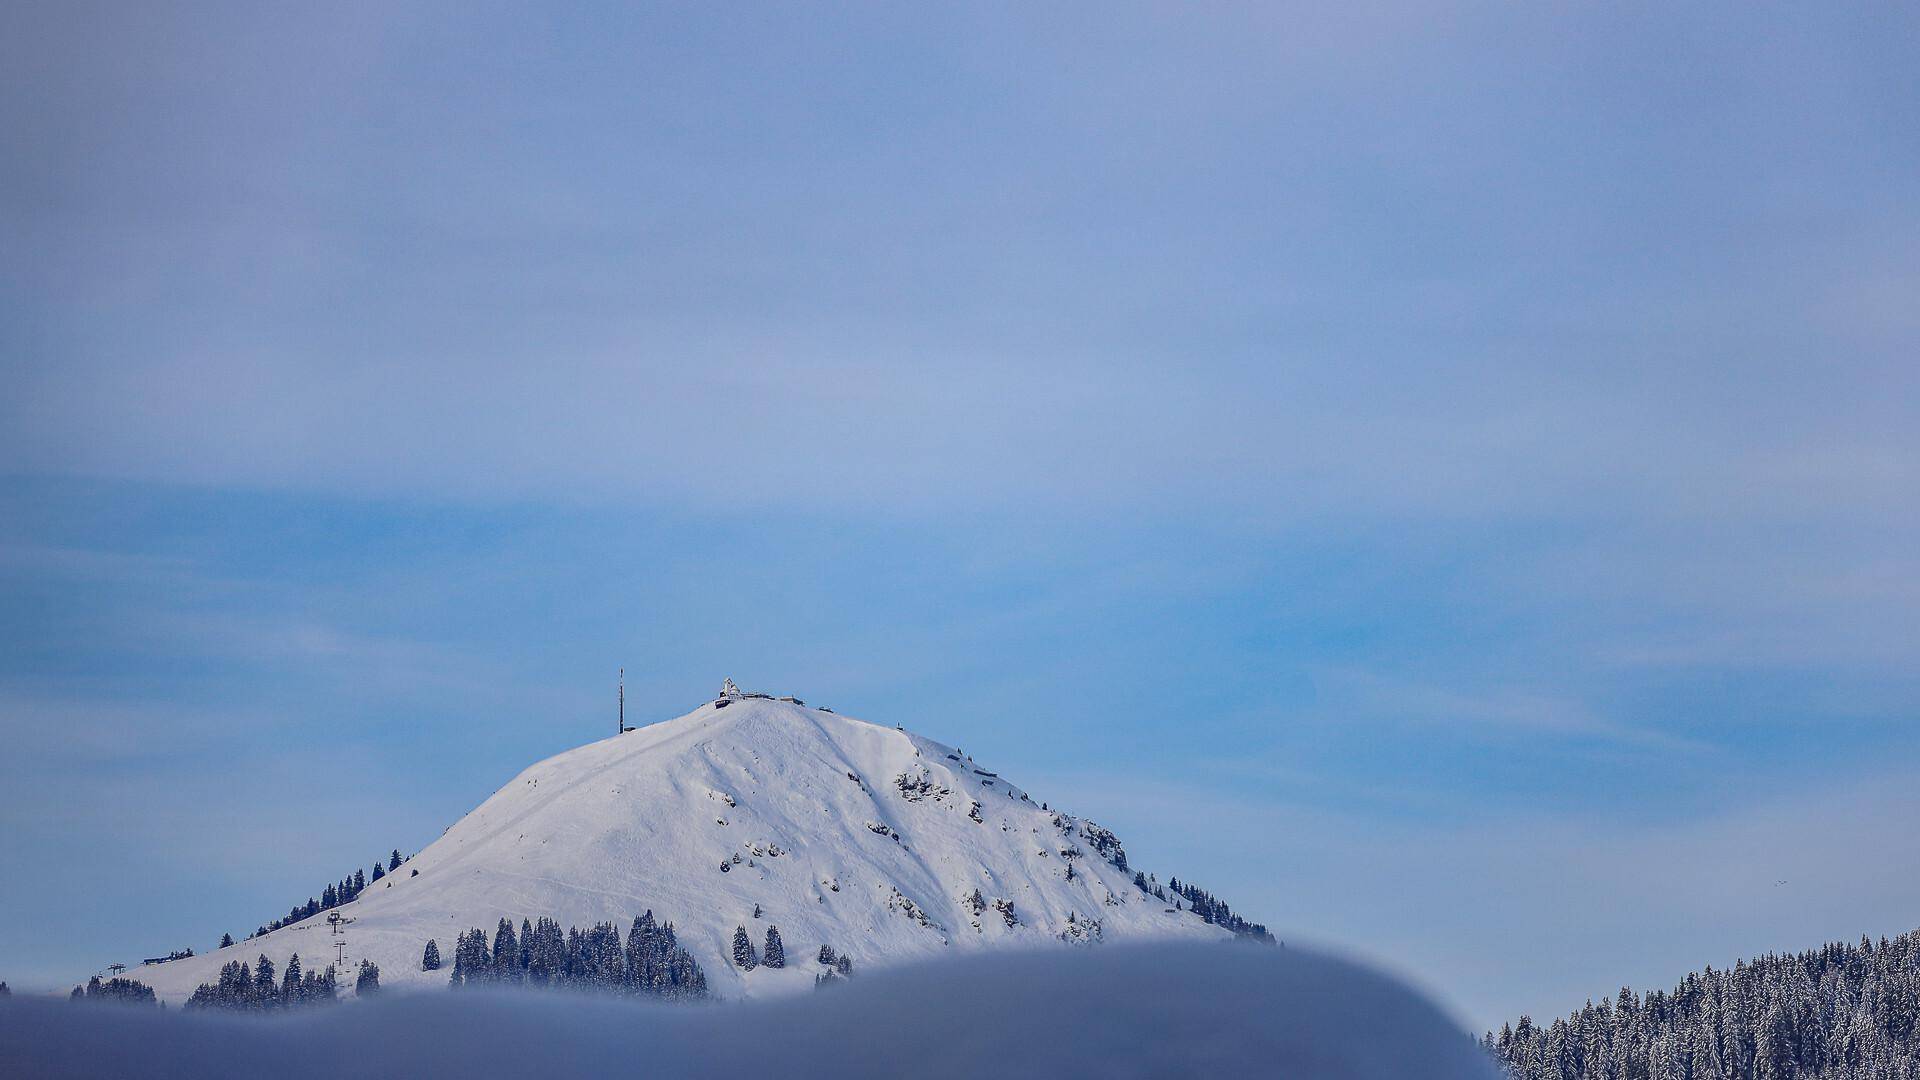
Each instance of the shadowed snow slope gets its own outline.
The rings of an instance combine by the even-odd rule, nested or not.
[[[1331,1080],[1493,1080],[1493,1070],[1466,1033],[1413,993],[1381,975],[1295,949],[1152,946],[1111,948],[1073,955],[1004,954],[880,972],[818,994],[725,1007],[676,1007],[556,994],[416,994],[273,1017],[175,1012],[39,1001],[0,1005],[0,1075],[56,1078],[273,1076],[282,1080],[352,1076],[421,1078],[565,1075],[846,1078],[1252,1076]]]
[[[361,957],[378,963],[387,987],[445,986],[448,971],[421,972],[422,948],[431,937],[450,966],[459,932],[549,915],[564,925],[613,921],[623,930],[646,909],[671,922],[721,997],[761,996],[812,986],[819,946],[830,944],[862,970],[976,948],[1165,938],[1224,939],[1229,933],[1136,888],[1117,839],[1092,823],[1047,809],[955,749],[894,729],[783,701],[747,696],[563,753],[527,769],[407,863],[338,910],[347,919],[345,984]],[[294,952],[310,970],[334,961],[336,950],[324,913],[233,947],[128,973],[178,1003],[229,961],[268,955],[281,971]],[[734,927],[745,926],[758,946],[769,924],[780,927],[790,966],[743,972],[730,961]]]

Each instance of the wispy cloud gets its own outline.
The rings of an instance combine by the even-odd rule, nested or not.
[[[1700,752],[1711,748],[1704,742],[1666,731],[1621,722],[1603,715],[1583,701],[1530,688],[1513,686],[1484,686],[1469,690],[1392,678],[1359,668],[1325,668],[1315,678],[1322,695],[1321,712],[1337,721],[1397,723],[1448,727],[1472,736],[1486,732],[1589,739],[1635,745],[1649,750]]]

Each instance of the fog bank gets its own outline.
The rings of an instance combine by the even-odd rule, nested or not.
[[[205,1077],[270,1075],[288,1080],[337,1080],[337,1076],[473,1077],[616,1072],[622,1075],[852,1077],[1281,1075],[1332,1080],[1408,1077],[1487,1080],[1493,1073],[1463,1030],[1414,993],[1380,974],[1300,950],[1245,947],[1114,947],[1067,955],[991,956],[862,975],[845,985],[777,1002],[673,1008],[546,994],[394,994],[301,1015],[265,1018],[20,1000],[0,1009],[0,1075],[50,1077]]]

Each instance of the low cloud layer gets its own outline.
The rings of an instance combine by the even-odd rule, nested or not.
[[[1289,1075],[1326,1080],[1490,1080],[1493,1074],[1465,1033],[1434,1007],[1384,976],[1298,950],[1230,946],[1207,948],[1104,948],[1085,953],[986,957],[860,976],[844,987],[769,1003],[671,1009],[551,995],[396,995],[310,1015],[267,1019],[154,1012],[113,1006],[23,1002],[0,1008],[0,1073],[47,1078],[275,1076],[287,1080],[333,1080],[341,1075],[463,1078],[592,1075],[855,1077],[1128,1077]]]

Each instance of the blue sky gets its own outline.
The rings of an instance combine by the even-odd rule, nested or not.
[[[608,731],[613,670],[627,666],[630,716],[676,716],[729,676],[946,739],[1121,833],[1139,864],[1190,876],[1289,937],[1345,946],[1418,978],[1474,1024],[1552,1011],[1749,953],[1911,928],[1920,905],[1920,730],[1920,302],[1920,101],[1911,92],[1916,19],[1901,7],[1360,7],[1341,15],[1257,8],[574,9],[375,4],[362,8],[61,6],[0,17],[0,450],[0,975],[18,986],[67,982],[107,962],[245,932],[381,850],[418,848],[528,762]]]

